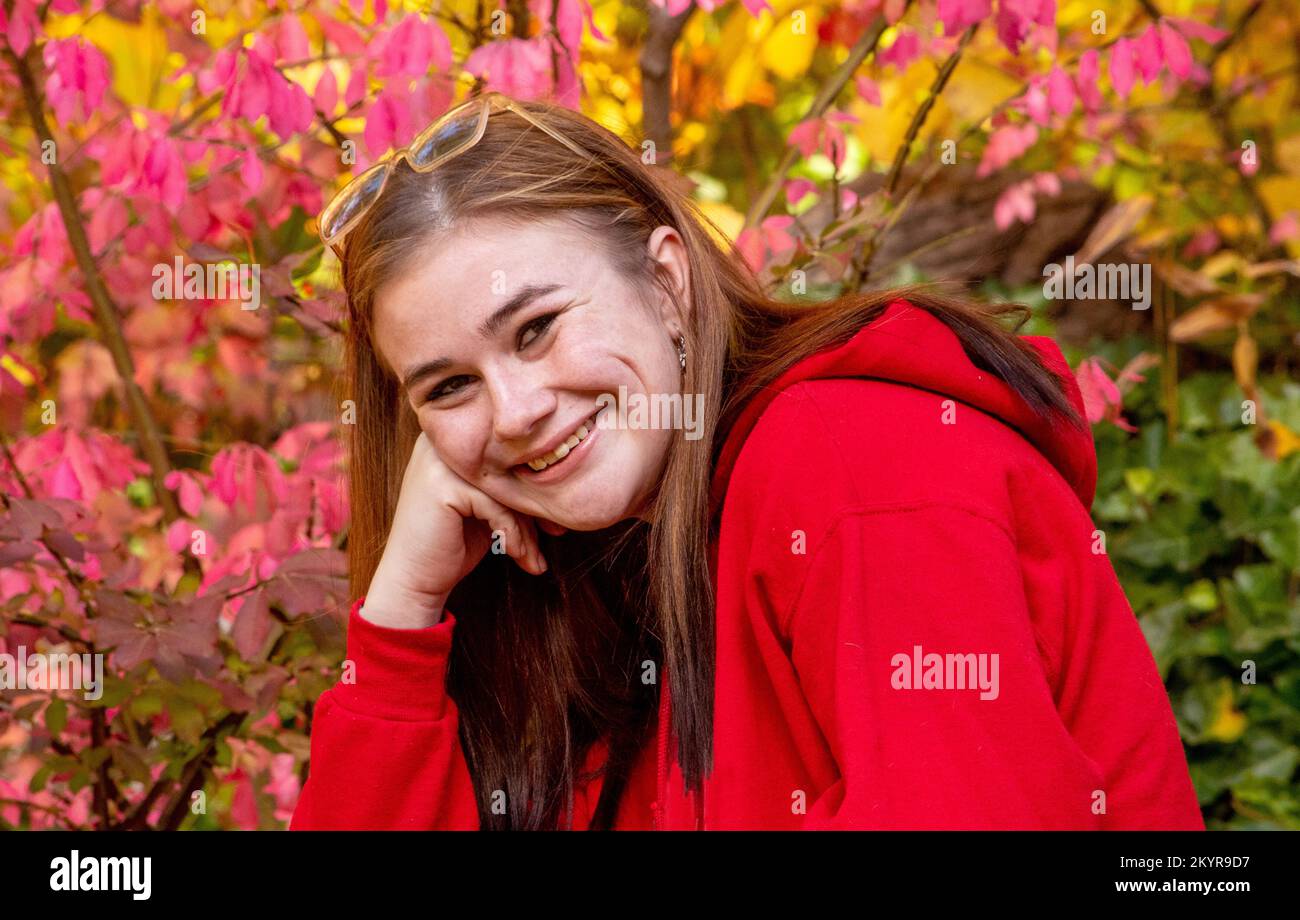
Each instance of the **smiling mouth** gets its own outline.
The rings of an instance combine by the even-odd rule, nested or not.
[[[563,462],[570,452],[594,433],[598,411],[575,428],[563,442],[552,451],[534,458],[518,466],[521,470],[525,469],[530,470],[534,473],[539,473]]]

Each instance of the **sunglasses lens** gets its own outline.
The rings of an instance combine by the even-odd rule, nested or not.
[[[390,164],[385,162],[372,167],[356,179],[326,207],[320,218],[320,230],[323,239],[330,240],[343,230],[353,218],[372,205],[382,190]]]
[[[425,168],[443,156],[456,152],[468,146],[474,141],[482,115],[482,108],[472,107],[462,114],[455,116],[444,123],[437,123],[417,137],[409,148],[408,159],[412,166],[418,169]]]

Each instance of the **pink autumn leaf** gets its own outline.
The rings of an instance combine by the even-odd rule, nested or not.
[[[1297,213],[1293,211],[1288,211],[1271,226],[1268,239],[1274,245],[1280,245],[1288,241],[1300,238],[1300,224],[1297,220]]]
[[[1192,260],[1207,256],[1218,250],[1221,245],[1220,237],[1213,228],[1207,227],[1195,233],[1181,251],[1181,257],[1186,260]]]
[[[368,150],[372,157],[380,157],[390,146],[396,146],[397,138],[406,134],[408,130],[409,116],[407,107],[399,102],[393,93],[385,89],[371,106],[366,118],[366,125],[363,136]]]
[[[84,196],[86,206],[83,212],[91,215],[87,228],[87,236],[93,253],[101,254],[109,244],[120,239],[129,222],[129,215],[125,204],[118,195],[102,193],[96,196],[93,205],[89,199],[89,192],[102,190],[91,189]]]
[[[1021,182],[1009,186],[999,197],[994,206],[994,222],[999,230],[1006,230],[1017,220],[1027,223],[1031,222],[1035,214],[1035,202],[1029,183]]]
[[[339,95],[337,79],[332,69],[326,68],[317,82],[313,96],[314,107],[327,118],[332,116],[337,106]]]
[[[152,190],[173,215],[181,209],[187,189],[187,183],[184,166],[175,144],[171,139],[161,136],[153,140],[145,157],[141,172],[134,186],[134,191]]]
[[[1110,81],[1117,94],[1123,99],[1127,99],[1134,81],[1133,54],[1132,46],[1127,38],[1119,38],[1110,50],[1109,67]]]
[[[812,180],[804,178],[796,178],[786,182],[785,189],[787,204],[793,207],[808,194],[815,192],[816,186]]]
[[[365,54],[367,50],[366,42],[351,26],[335,18],[327,16],[319,16],[315,20],[321,28],[327,41],[336,47],[339,52],[346,56],[359,56]]]
[[[787,232],[794,222],[794,217],[787,215],[777,215],[765,219],[762,223],[762,227],[765,243],[770,250],[777,254],[792,250],[796,245],[795,240]]]
[[[1167,22],[1162,20],[1159,26],[1159,35],[1160,45],[1163,57],[1171,72],[1180,80],[1185,79],[1190,75],[1193,61],[1190,48],[1185,38],[1171,25]]]
[[[1048,97],[1039,81],[1034,81],[1024,95],[1024,107],[1027,115],[1036,123],[1045,127],[1049,122],[1049,102]]]
[[[239,105],[238,114],[251,123],[266,113],[271,101],[271,82],[280,77],[272,66],[259,55],[250,50],[245,55],[245,69],[243,77],[237,81]]]
[[[1079,98],[1085,110],[1090,113],[1097,111],[1102,107],[1103,97],[1097,85],[1099,77],[1099,55],[1096,49],[1090,49],[1080,57],[1077,69],[1075,83]]]
[[[449,71],[453,65],[453,53],[450,39],[436,21],[430,20],[427,25],[430,41],[431,54],[430,59],[430,66],[439,71]],[[590,14],[590,7],[586,9]]]
[[[876,106],[882,106],[882,101],[878,84],[866,76],[861,76],[856,79],[855,83],[859,96],[870,104]]]
[[[297,84],[277,75],[271,82],[271,97],[267,112],[269,126],[278,136],[285,137],[307,130],[310,126],[314,117],[314,108],[305,90]]]
[[[757,17],[765,11],[773,13],[773,9],[767,0],[742,0],[742,4],[752,17]]]
[[[1055,196],[1060,194],[1061,188],[1060,179],[1055,173],[1047,172],[1039,172],[1034,175],[1031,180],[1033,187],[1038,193],[1050,196]]]
[[[192,521],[182,518],[178,518],[169,525],[165,534],[165,541],[172,553],[179,554],[185,553],[191,546],[195,526]]]
[[[381,76],[403,75],[418,76],[426,72],[433,53],[432,37],[427,25],[419,15],[413,13],[407,15],[388,35],[379,52],[376,73]]]
[[[761,271],[765,260],[765,255],[762,244],[761,234],[755,228],[748,228],[741,231],[736,240],[735,246],[748,266],[755,272]]]
[[[1218,29],[1208,25],[1188,18],[1174,17],[1165,17],[1165,20],[1171,23],[1188,38],[1198,39],[1211,45],[1217,44],[1230,34],[1227,30]]]
[[[585,13],[580,0],[553,0],[555,33],[561,45],[567,49],[580,47]],[[530,7],[535,15],[541,13],[545,20],[551,20],[550,9],[552,0],[532,0]]]
[[[1075,371],[1076,379],[1080,389],[1088,420],[1094,424],[1108,418],[1121,427],[1132,430],[1117,412],[1122,406],[1122,397],[1119,387],[1106,373],[1099,358],[1092,357],[1083,360]]]
[[[1053,111],[1059,116],[1068,116],[1073,109],[1075,104],[1075,92],[1074,85],[1070,78],[1061,67],[1055,66],[1049,75],[1047,82],[1047,99]]]
[[[295,62],[307,59],[310,55],[310,50],[307,35],[298,16],[287,12],[280,20],[278,32],[276,36],[276,47],[277,61]]]
[[[1032,0],[1000,0],[995,22],[997,37],[1013,55],[1018,54],[1022,43],[1028,35],[1034,23],[1034,18],[1038,11],[1037,3]]]
[[[357,105],[365,99],[368,91],[368,70],[364,67],[357,67],[352,72],[344,94],[344,103],[350,109]]]
[[[270,777],[265,787],[265,791],[274,797],[276,804],[276,819],[286,821],[290,819],[300,793],[301,783],[297,770],[297,764],[294,755],[289,753],[275,753],[272,758]]]
[[[1144,84],[1149,84],[1155,80],[1159,73],[1163,63],[1163,55],[1157,27],[1153,24],[1146,29],[1133,45],[1133,55],[1134,61],[1143,79]]]
[[[915,32],[909,29],[900,29],[894,42],[889,48],[882,52],[878,52],[876,56],[878,61],[883,65],[892,65],[900,71],[905,70],[908,65],[920,55],[920,43],[919,38]]]
[[[982,20],[992,13],[992,0],[938,0],[937,9],[937,16],[944,26],[944,35],[955,36],[968,26]]]
[[[178,503],[184,513],[190,517],[196,517],[201,509],[204,497],[203,489],[194,474],[184,471],[170,471],[164,479],[164,484],[167,488],[177,491]]]
[[[1037,141],[1038,133],[1037,128],[1031,124],[1021,126],[1007,125],[995,130],[986,146],[976,176],[982,178],[1003,167],[1020,156]]]
[[[71,460],[65,456],[58,463],[49,481],[49,493],[51,497],[80,501],[84,498],[81,484],[73,468]]]
[[[33,38],[40,26],[34,3],[29,0],[17,0],[6,27],[6,37],[13,52],[19,56],[23,56],[32,43]]]
[[[262,161],[255,150],[251,150],[244,153],[239,172],[242,183],[250,195],[256,195],[262,186],[264,171]]]
[[[518,98],[531,99],[541,98],[550,91],[552,82],[552,67],[551,46],[545,40],[519,39],[495,40],[475,50],[466,61],[464,68],[471,75],[484,78],[490,87]]]
[[[53,108],[60,124],[66,124],[75,118],[83,118],[100,105],[109,83],[109,74],[107,60],[99,49],[81,37],[47,41],[42,51],[44,63],[49,72],[45,85],[46,96]]]
[[[766,261],[768,251],[783,252],[794,248],[796,244],[786,231],[793,223],[793,217],[786,215],[780,215],[767,218],[758,228],[749,228],[742,231],[736,241],[736,247],[749,266],[756,272],[761,271]]]
[[[820,126],[818,119],[809,119],[798,124],[791,131],[788,139],[790,144],[796,148],[803,157],[808,158],[816,150]]]

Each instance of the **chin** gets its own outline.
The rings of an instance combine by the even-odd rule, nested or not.
[[[544,513],[547,518],[571,531],[588,532],[601,530],[612,526],[622,521],[636,516],[631,503],[622,501],[608,502],[595,501],[571,510],[558,510]]]

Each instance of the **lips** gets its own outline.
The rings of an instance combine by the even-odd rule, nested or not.
[[[517,465],[536,474],[558,464],[595,432],[597,412],[582,422],[561,438],[549,449]]]

